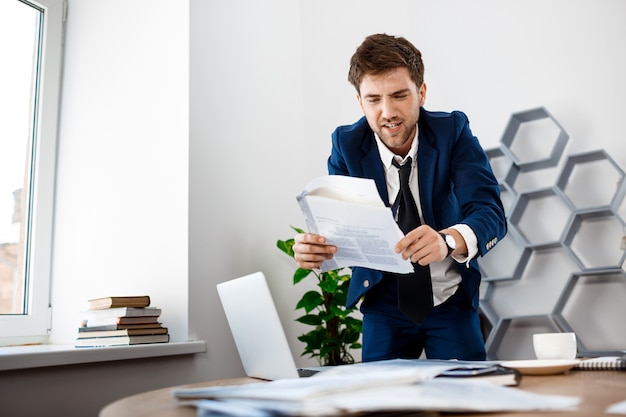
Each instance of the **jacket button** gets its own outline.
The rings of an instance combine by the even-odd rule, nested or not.
[[[368,288],[370,285],[370,284],[369,280],[364,280],[363,283],[364,288]]]

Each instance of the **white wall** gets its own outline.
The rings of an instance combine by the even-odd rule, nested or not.
[[[277,240],[291,237],[290,224],[298,225],[300,221],[294,201],[301,183],[292,173],[297,166],[308,163],[322,174],[324,167],[301,150],[307,148],[305,133],[302,128],[304,121],[299,2],[273,0],[264,2],[242,1],[216,2],[196,1],[191,3],[190,118],[190,337],[208,338],[210,373],[229,377],[243,372],[215,290],[216,283],[260,270],[268,275],[285,326],[293,338],[293,309],[298,292],[289,284],[294,265],[274,247]],[[295,355],[299,355],[299,347],[293,346]]]
[[[349,58],[364,37],[377,31],[405,36],[423,51],[428,89],[426,108],[433,110],[463,109],[469,116],[473,130],[485,148],[497,147],[511,114],[544,105],[571,135],[566,154],[605,148],[619,165],[626,168],[626,153],[621,142],[622,114],[626,109],[626,47],[626,28],[621,22],[626,4],[618,0],[585,1],[581,0],[532,0],[503,2],[495,0],[392,1],[356,0],[338,2],[327,0],[293,2],[288,0],[216,2],[191,0],[190,239],[190,323],[192,334],[209,335],[210,364],[219,357],[224,373],[242,372],[213,287],[216,283],[262,269],[267,274],[296,358],[304,347],[296,339],[303,329],[292,321],[299,313],[292,310],[304,289],[290,285],[294,264],[275,248],[275,240],[292,236],[288,225],[303,226],[294,197],[312,177],[326,173],[326,159],[330,150],[330,134],[337,125],[354,122],[360,115],[353,89],[346,80]],[[233,164],[238,161],[246,168],[238,172]],[[297,357],[301,365],[309,362]]]
[[[110,295],[149,294],[153,305],[163,309],[162,322],[169,328],[172,340],[186,340],[187,336],[188,133],[188,6],[184,2],[135,0],[129,1],[69,1],[68,12],[60,126],[53,268],[53,343],[72,343],[78,323],[77,318],[87,299]]]

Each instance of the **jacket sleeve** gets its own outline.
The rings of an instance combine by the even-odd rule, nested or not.
[[[494,247],[496,243],[507,234],[507,224],[503,206],[500,197],[500,186],[492,171],[489,159],[475,136],[471,132],[468,119],[463,113],[454,112],[455,119],[456,139],[451,150],[450,173],[454,191],[461,214],[460,223],[466,224],[473,230],[478,242],[478,255],[483,256]]]

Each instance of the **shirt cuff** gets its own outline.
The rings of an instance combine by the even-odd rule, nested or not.
[[[466,266],[469,267],[469,262],[477,255],[478,251],[478,245],[476,236],[472,229],[468,225],[464,224],[457,224],[450,227],[451,228],[457,230],[461,235],[465,241],[468,251],[467,255],[465,257],[453,256],[452,257],[456,262],[461,263],[466,263]]]

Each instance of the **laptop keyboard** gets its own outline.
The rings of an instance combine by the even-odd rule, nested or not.
[[[303,368],[298,368],[297,370],[300,378],[301,377],[309,377],[314,375],[321,371],[318,370]]]

